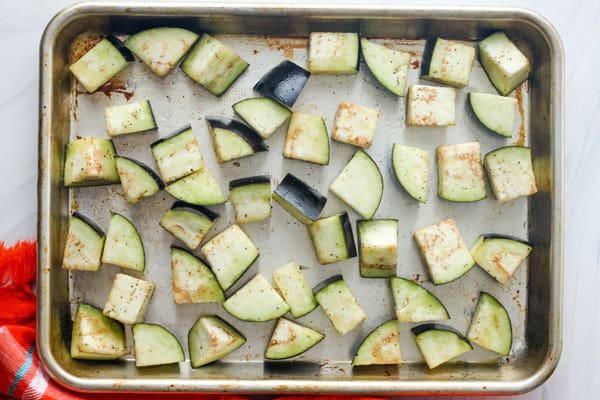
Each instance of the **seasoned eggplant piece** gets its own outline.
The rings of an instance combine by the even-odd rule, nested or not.
[[[397,320],[390,320],[380,325],[373,330],[368,335],[359,346],[352,361],[352,366],[381,365],[396,365],[401,363],[400,338]]]
[[[63,256],[62,268],[76,270],[93,271],[97,271],[101,264],[101,258],[105,239],[104,232],[91,221],[80,214],[74,213],[69,219],[69,224]]]
[[[324,338],[323,334],[315,330],[283,318],[279,318],[275,326],[265,353],[265,359],[277,360],[290,358],[298,355],[308,350],[318,343]]]
[[[119,183],[119,177],[115,161],[116,152],[112,140],[94,137],[84,137],[75,140],[67,144],[66,150],[63,181],[65,187],[91,186],[113,184]]]
[[[532,161],[531,148],[523,146],[507,146],[492,151],[486,154],[484,158],[484,164],[494,195],[499,202],[504,202],[531,195],[537,193],[537,188]]]
[[[89,93],[93,93],[100,87],[107,82],[128,65],[128,63],[134,60],[133,56],[129,50],[123,46],[120,40],[113,35],[109,35],[109,37],[101,40],[91,49],[78,60],[69,67],[70,70],[77,79]]]
[[[98,360],[112,360],[117,359],[125,355],[127,350],[126,346],[124,326],[118,321],[102,314],[102,311],[88,304],[80,303],[77,308],[76,316],[73,322],[70,351],[71,357],[75,359]]]
[[[290,61],[285,60],[262,77],[254,86],[254,90],[263,96],[271,98],[289,107],[292,107],[300,94],[310,75],[310,72]]]
[[[258,274],[224,301],[223,306],[228,313],[241,320],[255,322],[268,321],[281,317],[290,310],[289,306],[280,295],[267,280],[266,278]]]
[[[359,37],[357,33],[339,32],[311,32],[309,38],[308,63],[308,68],[311,73],[342,74],[357,74],[359,63]]]
[[[468,83],[475,56],[475,49],[469,45],[455,41],[435,37],[428,40],[423,56],[423,61],[421,67],[421,78],[442,83],[461,88],[465,87]]]
[[[160,175],[165,183],[170,183],[200,170],[204,167],[204,161],[195,135],[189,125],[187,125],[169,136],[158,140],[151,144],[151,150],[157,164]]]
[[[504,32],[496,32],[479,42],[479,54],[482,65],[492,83],[501,95],[505,96],[527,79],[530,69],[530,65],[529,61],[525,56],[507,36]]]
[[[471,250],[471,254],[475,262],[499,282],[503,284],[508,281],[532,250],[532,246],[528,242],[509,236],[494,234],[488,234],[486,235],[481,235]]]
[[[364,38],[361,38],[361,51],[366,64],[373,75],[384,87],[397,96],[404,97],[406,92],[406,88],[408,77],[409,65],[411,58],[411,54],[407,52],[394,50],[380,44],[375,43]]]
[[[293,175],[288,173],[281,182],[275,189],[272,195],[273,199],[278,203],[295,218],[300,222],[304,224],[309,224],[317,220],[327,201],[327,198],[303,181]]]
[[[158,76],[163,77],[167,75],[197,40],[199,35],[183,28],[173,27],[159,27],[145,30],[134,34],[127,39],[123,44],[141,60]]]
[[[224,301],[224,294],[215,276],[208,266],[193,254],[180,248],[174,247],[170,247],[173,297],[175,304],[216,302],[220,303]]]
[[[176,201],[168,212],[164,216],[158,224],[184,243],[189,249],[194,250],[197,248],[210,229],[216,222],[220,216],[205,207],[186,203],[181,201]]]
[[[267,176],[255,176],[235,180],[230,182],[229,187],[229,195],[234,207],[236,220],[237,223],[246,223],[265,220],[271,218],[271,206],[270,202],[271,194],[271,189],[270,178]]]
[[[181,69],[196,82],[200,84],[216,96],[221,96],[247,68],[249,64],[233,51],[218,40],[211,36],[205,33],[195,45],[185,58],[181,65]]]
[[[343,336],[357,327],[367,318],[365,313],[341,275],[336,275],[320,283],[313,291],[316,299],[332,323],[337,332]]]
[[[231,160],[249,156],[258,152],[267,151],[268,147],[257,133],[241,122],[229,118],[207,117],[206,119],[209,129],[215,154],[219,163],[223,163]]]
[[[155,172],[146,165],[138,161],[125,157],[116,156],[115,159],[117,170],[119,174],[121,185],[123,189],[126,201],[130,204],[135,204],[139,202],[144,198],[152,196],[160,191],[164,186],[161,180]]]
[[[417,345],[428,367],[432,369],[456,357],[473,349],[468,340],[461,334],[454,329],[448,326],[440,324],[424,324],[412,328],[412,331],[415,336]]]
[[[239,101],[232,106],[235,112],[254,130],[264,139],[268,138],[291,117],[291,111],[271,98],[263,97],[256,98],[250,98]]]
[[[329,264],[357,256],[355,244],[348,214],[346,212],[327,217],[323,217],[306,226],[318,259],[321,264]]]
[[[136,367],[141,367],[172,364],[184,361],[186,356],[180,343],[174,335],[162,326],[156,324],[142,323],[137,323],[132,328]]]
[[[208,168],[205,167],[200,170],[174,182],[165,187],[165,191],[181,201],[191,204],[204,206],[207,205],[213,205],[225,203],[227,199],[223,193],[218,183]]]
[[[190,360],[192,368],[197,368],[218,360],[242,346],[246,341],[245,337],[236,329],[218,316],[200,316],[188,333],[188,344],[190,356]]]

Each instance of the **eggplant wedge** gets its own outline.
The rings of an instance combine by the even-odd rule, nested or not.
[[[304,224],[309,224],[318,219],[327,201],[327,198],[303,181],[293,175],[288,173],[281,182],[275,189],[272,195],[273,199],[278,203],[289,213],[300,222]]]
[[[219,163],[223,163],[232,160],[253,155],[258,152],[266,151],[269,149],[261,137],[254,131],[246,125],[241,122],[227,118],[207,117],[206,120],[208,125],[215,154]]]
[[[279,318],[275,326],[265,353],[265,358],[272,360],[288,359],[303,353],[317,344],[325,337],[322,333],[284,318]]]
[[[428,367],[432,369],[456,357],[473,349],[467,338],[451,327],[440,324],[422,324],[411,329],[415,337],[417,345]]]
[[[181,201],[176,201],[160,221],[159,225],[185,244],[189,249],[194,250],[198,247],[208,232],[215,223],[219,219],[219,215],[205,207],[186,203]]]
[[[328,264],[355,257],[357,253],[351,226],[348,214],[346,212],[319,219],[306,226],[318,259],[321,264]]]
[[[234,207],[236,223],[246,223],[266,220],[271,217],[271,205],[270,201],[271,195],[271,185],[269,176],[253,176],[234,180],[229,183],[229,197]]]
[[[254,90],[263,96],[271,98],[288,107],[292,107],[300,94],[310,75],[310,72],[290,61],[285,60],[264,75],[254,86]]]

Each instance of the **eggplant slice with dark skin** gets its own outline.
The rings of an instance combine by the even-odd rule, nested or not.
[[[285,60],[264,75],[255,85],[254,90],[263,96],[271,98],[289,107],[292,107],[300,94],[310,75],[310,72],[290,61]]]
[[[241,122],[230,118],[208,117],[206,119],[210,131],[214,149],[219,163],[222,163],[227,161],[252,155],[258,152],[268,151],[268,147],[260,136],[248,126]]]
[[[308,224],[314,222],[320,215],[327,201],[327,198],[303,181],[293,175],[288,173],[281,182],[275,189],[273,193],[273,199],[277,202],[301,223]]]

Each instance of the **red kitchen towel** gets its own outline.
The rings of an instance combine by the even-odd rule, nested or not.
[[[50,379],[41,367],[35,347],[35,321],[36,299],[31,287],[35,282],[36,266],[36,243],[31,241],[20,242],[11,247],[6,247],[0,240],[0,399],[9,398],[29,400],[79,400],[83,399],[106,400],[118,400],[122,399],[133,400],[155,400],[162,399],[177,400],[181,399],[222,400],[248,400],[244,397],[233,395],[190,394],[92,394],[73,392],[59,385]],[[352,396],[310,396],[310,400],[378,400],[373,398]],[[276,400],[300,400],[308,396],[285,396]]]

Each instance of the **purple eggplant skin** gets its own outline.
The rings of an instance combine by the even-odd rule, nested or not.
[[[123,156],[117,156],[114,158],[118,158],[125,159],[137,165],[143,169],[156,183],[160,189],[161,190],[163,190],[165,185],[164,184],[161,178],[157,175],[155,171],[145,164],[141,162],[131,158]]]
[[[72,215],[72,216],[81,220],[90,226],[97,234],[101,236],[105,236],[105,232],[93,221],[88,217],[76,211]]]
[[[270,183],[270,177],[265,175],[256,176],[248,177],[232,180],[229,184],[229,188],[230,190],[237,187],[246,186],[257,184],[261,184]]]
[[[132,62],[134,61],[134,57],[130,50],[124,46],[123,42],[119,39],[113,34],[111,33],[112,34],[108,35],[107,40],[116,47],[127,62]]]
[[[424,332],[432,330],[446,331],[454,333],[460,337],[460,338],[469,343],[468,339],[464,335],[454,328],[448,325],[436,323],[427,323],[423,324],[413,327],[411,330],[414,335],[417,336]]]
[[[312,291],[314,295],[324,288],[329,285],[340,280],[343,280],[343,276],[340,274],[336,274],[322,281],[315,286]]]
[[[484,234],[480,235],[485,239],[483,240],[494,239],[504,239],[511,240],[533,247],[532,243],[526,240],[521,239],[517,237],[509,235],[492,233],[486,233],[488,234]]]
[[[252,148],[255,153],[257,152],[268,151],[268,147],[260,136],[253,130],[242,122],[230,118],[212,117],[206,117],[206,119],[209,129],[219,128],[231,131],[243,138]]]
[[[206,216],[209,220],[214,221],[221,217],[218,214],[203,206],[191,204],[181,201],[177,201],[171,206],[171,210],[180,209],[186,209],[197,212]]]
[[[171,134],[166,137],[162,138],[159,139],[153,142],[150,146],[151,148],[178,135],[179,134],[188,130],[191,129],[191,125],[188,124],[177,130]]]
[[[348,254],[348,258],[356,257],[357,255],[356,247],[349,217],[346,211],[339,216],[341,220],[342,227],[344,234],[346,246]]]
[[[430,64],[433,53],[434,48],[437,41],[439,37],[435,36],[436,37],[431,37],[427,39],[422,58],[421,65],[421,71],[420,75],[425,76],[429,74],[430,68]]]
[[[253,89],[263,96],[271,98],[290,108],[293,106],[310,76],[310,72],[290,61],[285,60],[264,75],[255,85]]]
[[[275,189],[275,192],[282,198],[299,210],[310,219],[314,221],[318,218],[324,207],[328,199],[315,189],[311,187],[303,181],[293,175],[288,173],[281,182]]]

